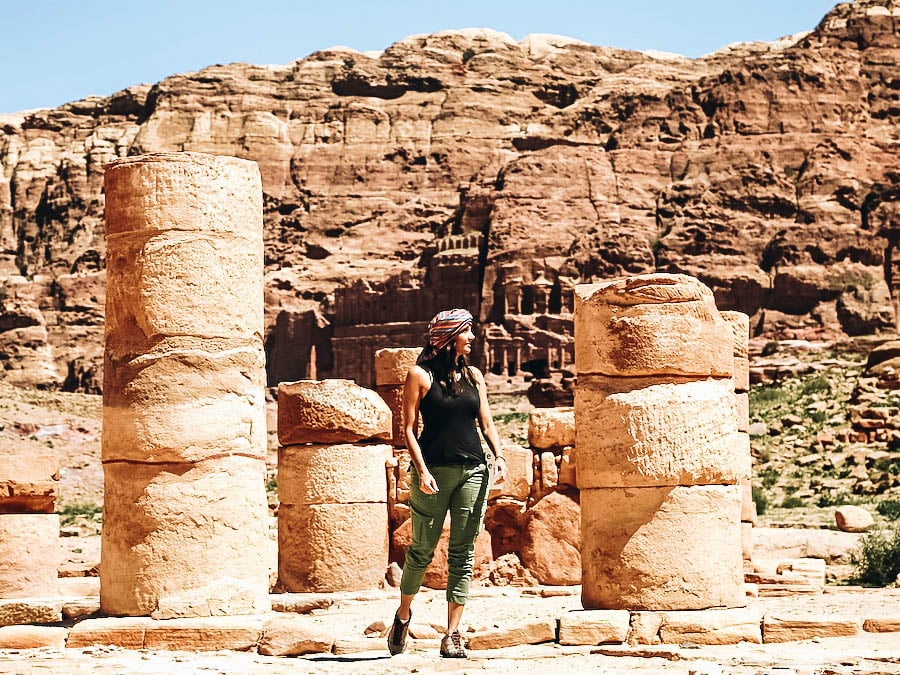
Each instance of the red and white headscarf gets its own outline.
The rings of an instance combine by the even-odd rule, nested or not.
[[[417,364],[432,358],[458,335],[464,332],[472,326],[474,320],[472,315],[468,310],[458,308],[439,312],[429,323],[427,329],[427,344],[417,359]]]

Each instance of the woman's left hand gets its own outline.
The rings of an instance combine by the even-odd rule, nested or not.
[[[495,479],[494,483],[496,484],[504,481],[508,473],[508,468],[505,459],[498,457],[495,461]]]

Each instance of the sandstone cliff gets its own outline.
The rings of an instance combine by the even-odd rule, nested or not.
[[[0,358],[10,381],[90,391],[99,390],[104,302],[103,166],[114,158],[138,153],[191,150],[254,159],[261,167],[265,192],[267,312],[270,381],[347,375],[371,386],[371,353],[378,347],[417,344],[423,321],[444,306],[470,306],[481,318],[487,347],[479,359],[492,369],[565,367],[572,355],[571,296],[574,283],[655,270],[695,274],[714,289],[720,307],[749,313],[757,334],[819,336],[896,331],[900,290],[900,78],[900,2],[861,0],[837,6],[810,33],[772,43],[737,44],[697,60],[593,46],[559,36],[535,35],[520,41],[484,29],[406,37],[375,56],[342,49],[319,52],[285,66],[221,65],[50,109],[0,116]]]

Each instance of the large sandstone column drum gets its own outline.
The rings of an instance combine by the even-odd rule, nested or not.
[[[391,413],[386,403],[374,392],[350,381],[334,380],[280,383],[278,390],[278,433],[280,444],[278,462],[278,563],[280,584],[287,592],[332,592],[377,588],[383,583],[388,562],[388,540],[387,467],[392,457],[392,447],[382,442],[391,438]]]
[[[269,610],[268,518],[265,488],[266,423],[264,394],[262,197],[260,174],[255,162],[193,153],[136,156],[111,163],[105,173],[108,282],[104,373],[102,454],[105,488],[100,574],[102,612],[113,615],[147,615],[158,618],[258,613]]]
[[[575,401],[576,441],[582,524],[582,603],[585,608],[671,610],[744,605],[741,545],[741,490],[737,482],[749,475],[749,445],[745,434],[739,433],[733,382],[733,331],[717,310],[711,291],[694,278],[682,275],[654,274],[576,287],[575,329],[578,378]]]

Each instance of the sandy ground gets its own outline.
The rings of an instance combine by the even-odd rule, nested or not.
[[[440,659],[437,640],[412,640],[406,653],[390,658],[383,638],[364,638],[364,629],[376,620],[389,622],[397,602],[394,593],[387,591],[363,600],[339,600],[327,609],[316,610],[309,616],[316,627],[347,640],[368,643],[369,650],[340,655],[317,654],[300,657],[269,657],[239,652],[172,652],[130,651],[112,647],[0,651],[0,673],[123,673],[421,673],[486,671],[543,675],[559,672],[709,674],[824,674],[900,673],[900,633],[862,633],[852,637],[815,639],[781,644],[747,644],[716,646],[666,645],[632,648],[627,646],[569,647],[554,644],[530,645],[472,652],[466,661]],[[829,615],[868,618],[900,615],[900,589],[829,588],[823,595],[759,599],[762,611],[768,615],[821,617]],[[467,629],[483,630],[493,626],[508,627],[533,619],[554,618],[581,607],[578,594],[544,599],[515,589],[475,588],[463,620]],[[414,604],[414,622],[443,625],[446,605],[441,591],[423,590]]]

